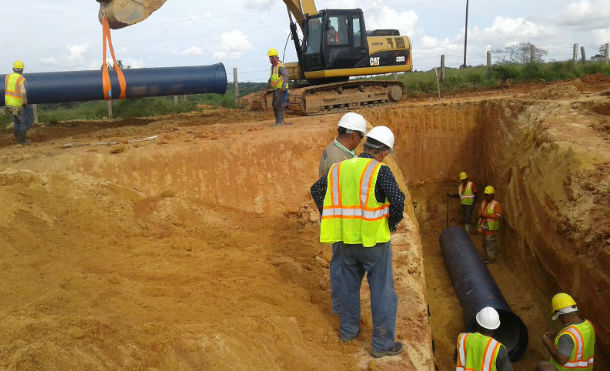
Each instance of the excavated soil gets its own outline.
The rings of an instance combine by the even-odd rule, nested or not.
[[[331,314],[328,275],[329,247],[318,242],[318,215],[307,191],[316,178],[320,150],[332,139],[339,115],[289,118],[290,126],[272,129],[272,114],[221,109],[169,116],[118,121],[68,122],[34,127],[29,133],[33,144],[16,148],[10,130],[0,133],[0,250],[3,274],[0,284],[1,335],[0,364],[1,369],[166,369],[433,370],[451,369],[455,338],[464,325],[440,252],[437,236],[445,226],[459,223],[457,203],[447,205],[444,194],[457,186],[454,180],[459,171],[467,170],[479,186],[494,184],[507,216],[500,238],[498,264],[489,268],[512,309],[527,325],[531,341],[518,369],[530,369],[547,355],[539,340],[543,332],[557,329],[548,316],[550,298],[557,289],[573,293],[584,315],[595,323],[597,332],[596,370],[609,368],[609,227],[610,103],[607,76],[594,76],[564,83],[505,86],[495,90],[457,93],[440,101],[420,98],[399,105],[361,110],[372,125],[388,124],[397,134],[396,154],[387,159],[407,197],[405,220],[393,238],[395,280],[399,301],[397,336],[408,347],[402,355],[374,361],[369,355],[371,324],[367,286],[362,289],[362,337],[346,345],[338,339],[338,318]],[[480,250],[479,236],[471,236]]]

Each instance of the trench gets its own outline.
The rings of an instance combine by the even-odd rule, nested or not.
[[[549,134],[555,122],[566,119],[562,116],[565,105],[530,100],[502,99],[454,103],[429,104],[390,108],[382,111],[368,111],[365,115],[369,121],[390,126],[397,135],[396,160],[407,180],[422,240],[426,284],[436,367],[442,371],[456,366],[453,360],[457,335],[465,329],[461,308],[453,289],[439,245],[439,233],[448,226],[461,226],[459,200],[446,198],[445,193],[457,193],[459,171],[466,171],[482,193],[484,185],[495,185],[497,199],[503,204],[504,224],[499,236],[497,263],[487,266],[513,312],[522,319],[529,333],[528,345],[521,359],[514,364],[515,369],[534,369],[537,363],[549,357],[541,341],[542,334],[557,331],[559,325],[549,319],[550,299],[558,291],[570,292],[577,296],[581,313],[596,324],[596,369],[608,369],[608,325],[609,320],[608,297],[608,240],[585,237],[591,226],[576,239],[579,227],[564,225],[566,214],[583,212],[582,208],[570,202],[570,186],[577,186],[576,174],[597,179],[595,167],[582,163],[591,158],[590,154],[607,152],[607,141],[595,149],[567,145]],[[599,209],[604,210],[592,224],[608,222],[607,196],[585,202],[593,214]],[[471,234],[471,239],[483,257],[481,235]],[[593,113],[585,110],[579,114],[599,118]],[[567,102],[568,107],[575,107],[574,102]],[[570,120],[576,121],[572,109]]]

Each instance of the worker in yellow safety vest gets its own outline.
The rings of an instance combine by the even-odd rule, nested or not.
[[[476,314],[476,332],[460,333],[458,337],[456,353],[455,352],[456,364],[456,371],[512,371],[513,369],[506,347],[500,342],[493,338],[494,330],[498,329],[500,325],[499,313],[492,307],[484,307]]]
[[[487,264],[495,263],[496,246],[497,231],[500,229],[502,216],[501,204],[495,199],[495,190],[493,186],[489,185],[485,187],[484,192],[485,199],[481,204],[479,210],[479,219],[477,225],[477,232],[484,234],[483,243],[485,255],[484,260]]]
[[[19,145],[23,145],[28,144],[30,140],[26,140],[26,133],[33,121],[28,115],[27,104],[26,79],[23,75],[24,63],[18,60],[13,63],[13,73],[7,74],[5,78],[4,92],[5,106],[13,118],[14,126],[14,134]]]
[[[268,55],[271,66],[271,75],[268,81],[268,89],[271,89],[273,93],[273,98],[272,105],[276,121],[274,127],[284,126],[284,111],[287,106],[288,94],[288,82],[289,78],[288,73],[283,63],[279,59],[278,53],[276,49],[272,48],[268,50]]]
[[[555,370],[564,371],[568,370],[591,371],[594,367],[595,330],[591,322],[583,318],[579,315],[578,308],[573,298],[569,295],[565,293],[558,293],[552,299],[552,308],[553,320],[559,319],[563,326],[552,342],[553,334],[543,334],[542,341],[544,345],[550,353],[550,358],[549,362],[541,362],[536,369],[545,370]]]
[[[470,232],[472,213],[476,201],[477,191],[476,186],[469,178],[466,172],[462,171],[459,175],[460,183],[458,186],[458,194],[453,194],[447,193],[446,196],[449,197],[459,198],[460,199],[462,214],[462,221],[464,225],[466,232]]]
[[[324,243],[337,243],[340,250],[341,268],[341,285],[339,294],[340,314],[340,334],[342,342],[349,342],[360,336],[360,290],[363,277],[366,272],[370,290],[372,320],[373,324],[371,354],[375,358],[402,353],[403,343],[395,341],[397,297],[394,287],[392,268],[391,232],[395,231],[402,218],[405,196],[400,189],[390,168],[381,162],[393,150],[394,136],[391,130],[384,126],[377,126],[368,133],[363,152],[357,157],[333,164],[327,175],[321,177],[311,188],[311,194],[321,214],[320,241]]]

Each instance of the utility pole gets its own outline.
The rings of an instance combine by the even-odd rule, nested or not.
[[[466,64],[467,44],[467,36],[468,18],[468,14],[469,0],[466,0],[466,8],[465,25],[465,29],[464,48],[464,57],[463,68],[466,68]]]

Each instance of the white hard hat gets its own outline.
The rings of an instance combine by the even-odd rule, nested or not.
[[[354,112],[348,112],[343,115],[338,123],[338,126],[347,129],[357,131],[362,133],[366,133],[366,122],[363,116]]]
[[[395,138],[392,132],[388,127],[384,126],[376,126],[367,133],[367,138],[374,139],[390,148],[389,153],[393,153],[393,147]],[[369,145],[371,144],[366,144]]]
[[[484,328],[489,330],[493,330],[497,329],[500,325],[500,321],[498,312],[494,308],[490,307],[485,307],[479,311],[476,316],[476,320],[478,324]]]

